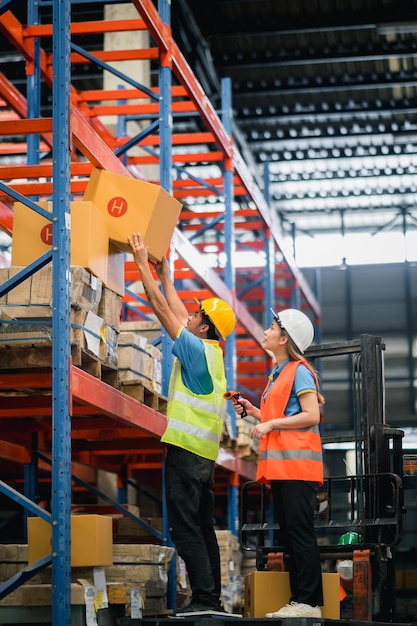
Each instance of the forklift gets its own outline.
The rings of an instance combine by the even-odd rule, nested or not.
[[[354,445],[356,461],[355,475],[327,476],[319,492],[315,520],[323,569],[341,560],[353,562],[353,574],[349,591],[350,601],[350,614],[340,616],[355,621],[396,622],[395,550],[402,538],[402,517],[404,513],[402,431],[388,426],[385,422],[384,401],[385,392],[383,358],[385,347],[382,338],[364,334],[357,340],[313,346],[306,350],[305,356],[315,367],[317,359],[349,355],[351,364],[354,411],[354,434],[341,437],[322,437],[323,446],[330,443]],[[243,551],[255,551],[256,571],[286,571],[290,559],[283,546],[279,545],[279,526],[273,522],[271,494],[268,486],[252,481],[242,487],[240,540]],[[342,541],[345,536],[355,536],[355,541]]]

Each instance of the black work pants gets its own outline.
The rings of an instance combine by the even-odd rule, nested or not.
[[[316,482],[294,481],[271,481],[271,487],[273,500],[274,518],[279,524],[279,544],[287,548],[290,558],[289,569],[292,600],[314,606],[323,606],[323,597],[320,554],[314,529],[314,513],[318,486]]]
[[[166,494],[168,517],[171,537],[180,556],[185,561],[192,593],[192,602],[199,603],[211,608],[219,608],[221,587],[220,558],[218,544],[214,528],[214,497],[212,489],[214,480],[215,463],[178,447],[168,445],[165,469]]]

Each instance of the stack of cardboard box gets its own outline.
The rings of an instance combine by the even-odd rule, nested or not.
[[[76,344],[110,366],[117,367],[120,317],[123,296],[125,292],[124,263],[126,252],[131,252],[127,237],[134,231],[141,232],[152,259],[159,260],[167,252],[182,204],[158,185],[94,168],[88,182],[83,201],[70,203],[70,211],[66,220],[70,245],[70,264],[78,271],[71,270],[71,345]],[[51,266],[47,266],[8,292],[0,301],[0,346],[38,345],[42,342],[52,342],[52,279]],[[50,250],[53,244],[52,202],[38,202],[39,212],[17,201],[14,206],[12,250],[12,268],[1,270],[0,283],[4,282]],[[142,373],[154,390],[161,393],[160,351],[149,345],[145,351]],[[54,242],[54,258],[58,258],[59,249]],[[87,295],[80,290],[79,278],[82,269],[81,287],[86,289]]]
[[[70,266],[70,344],[76,346],[94,356],[101,362],[117,366],[117,352],[118,330],[120,322],[121,296],[107,289],[103,289],[102,281],[84,267]],[[50,346],[52,338],[52,269],[50,265],[42,268],[29,277],[15,289],[8,292],[2,299],[0,306],[0,347],[14,348],[32,346]],[[0,269],[0,282],[19,272],[23,268],[13,266],[5,270]]]
[[[143,386],[149,390],[158,394],[162,394],[162,350],[151,343],[153,338],[160,335],[160,322],[121,322],[118,349],[119,381],[123,390],[132,395],[134,385]]]
[[[221,562],[221,596],[222,602],[226,610],[231,613],[240,612],[243,608],[243,595],[242,591],[243,585],[243,579],[241,573],[241,567],[242,555],[238,541],[231,531],[227,530],[216,530],[217,541],[219,545]]]
[[[86,188],[83,201],[70,203],[70,213],[67,217],[71,264],[84,267],[99,278],[105,286],[123,296],[125,291],[124,278],[124,252],[131,252],[128,242],[128,237],[134,231],[141,232],[152,259],[159,260],[166,254],[182,205],[168,193],[158,185],[94,168]],[[36,203],[42,211],[38,212],[17,201],[14,206],[12,250],[12,266],[26,266],[51,249],[53,242],[53,234],[52,223],[47,214],[52,214],[53,208],[51,202],[42,202]]]
[[[93,593],[95,609],[104,608],[106,604],[125,605],[125,614],[130,615],[131,596],[133,592],[140,594],[143,611],[152,614],[160,614],[167,611],[168,567],[175,552],[173,548],[161,545],[132,543],[120,544],[113,542],[112,526],[114,521],[110,515],[79,514],[71,516],[71,604],[76,605],[87,605],[88,597],[86,590]],[[7,580],[25,568],[51,552],[51,525],[46,521],[38,517],[29,517],[28,522],[28,544],[0,545],[0,581]],[[50,606],[52,601],[52,568],[48,567],[34,576],[26,583],[0,601],[0,608],[6,606]]]

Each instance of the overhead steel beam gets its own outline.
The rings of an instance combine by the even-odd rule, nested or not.
[[[212,132],[224,154],[224,158],[232,158],[234,170],[239,176],[249,196],[254,202],[277,244],[304,297],[316,315],[320,317],[320,307],[312,291],[286,245],[278,223],[273,212],[267,204],[261,191],[240,155],[233,146],[232,139],[226,132],[217,114],[178,47],[169,35],[168,29],[159,16],[155,7],[151,0],[132,0],[141,16],[147,24],[151,34],[159,47],[164,61],[172,65],[172,69],[179,81],[183,84],[197,108],[208,129]]]
[[[259,98],[260,93],[265,98],[272,98],[278,96],[301,95],[300,100],[304,101],[312,94],[334,93],[363,91],[366,83],[367,91],[374,91],[397,87],[408,88],[415,88],[417,83],[417,71],[405,71],[400,74],[396,73],[389,76],[385,73],[373,73],[365,83],[356,76],[346,75],[343,80],[334,82],[327,77],[323,77],[319,84],[314,78],[304,78],[294,85],[295,81],[283,80],[278,87],[273,80],[264,80],[259,84],[251,82],[250,86],[246,83],[240,85],[238,80],[234,79],[234,96],[240,99],[245,98],[249,100]]]

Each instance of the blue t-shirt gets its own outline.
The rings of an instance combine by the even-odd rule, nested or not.
[[[285,416],[291,416],[301,412],[301,407],[299,397],[301,394],[307,391],[312,391],[316,392],[316,386],[312,372],[302,363],[300,363],[297,368],[292,390],[286,407],[284,411]],[[264,394],[264,400],[270,388],[283,368],[289,361],[289,358],[280,365],[275,367],[272,371],[270,377],[270,382]]]
[[[178,358],[181,364],[181,373],[183,384],[195,394],[206,395],[213,391],[213,382],[208,369],[203,340],[197,337],[184,328],[181,328],[178,335],[174,341],[172,349],[172,353]]]

